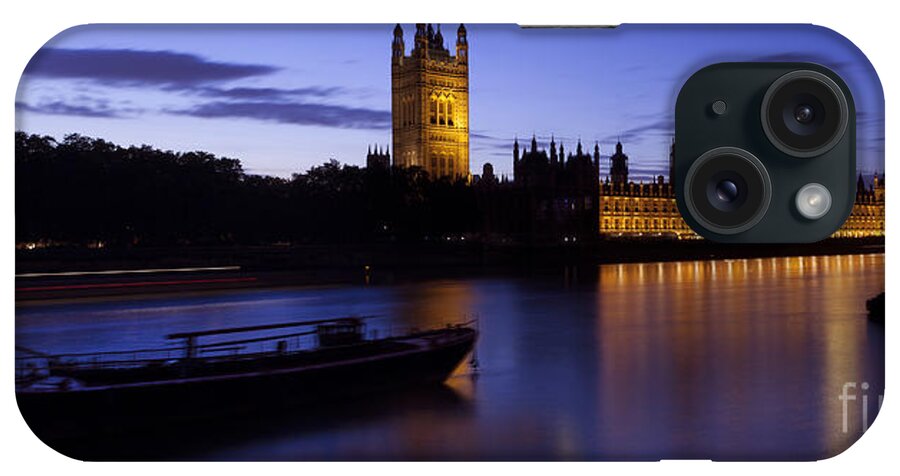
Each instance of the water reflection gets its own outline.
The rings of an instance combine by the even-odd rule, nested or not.
[[[242,431],[220,432],[198,447],[185,441],[175,457],[206,459],[519,459],[571,458],[608,459],[711,458],[813,459],[835,454],[857,439],[862,430],[861,383],[868,383],[869,418],[874,417],[883,387],[883,329],[865,321],[865,299],[883,290],[883,254],[611,265],[600,266],[594,279],[585,279],[583,270],[564,269],[556,278],[512,278],[445,280],[386,286],[332,287],[237,292],[204,296],[19,308],[16,314],[16,343],[55,353],[159,346],[163,334],[193,329],[352,314],[382,316],[369,324],[381,333],[408,327],[427,328],[477,315],[482,335],[478,348],[482,370],[476,379],[467,367],[460,367],[444,388],[451,399],[413,393],[345,403],[328,411],[281,416],[261,428],[232,421]],[[857,382],[857,400],[848,403],[848,432],[843,432],[844,406],[838,398],[845,382]],[[154,457],[166,454],[158,448],[130,445]]]
[[[616,457],[642,457],[650,446],[669,457],[766,458],[822,457],[843,449],[858,437],[862,421],[854,418],[847,434],[842,431],[842,405],[837,398],[844,382],[866,381],[883,389],[883,335],[866,324],[864,301],[883,287],[883,255],[861,256],[808,257],[628,265],[601,268],[598,302],[602,317],[596,332],[598,341],[602,341],[599,411],[607,426],[633,429],[620,432],[599,431],[602,445],[617,448]]]

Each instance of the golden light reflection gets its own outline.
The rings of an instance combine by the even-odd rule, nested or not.
[[[448,281],[429,282],[427,286],[418,286],[407,289],[403,292],[415,294],[403,299],[397,312],[409,325],[423,329],[442,327],[448,324],[459,323],[474,319],[475,290],[471,282],[463,281]]]
[[[657,429],[693,428],[711,419],[710,427],[722,432],[721,438],[789,431],[789,424],[821,425],[823,453],[844,448],[859,436],[841,432],[842,407],[837,397],[844,382],[865,379],[877,355],[868,342],[864,300],[883,290],[883,254],[870,255],[805,257],[603,266],[599,269],[597,334],[601,378],[597,385],[599,413],[605,427],[631,427],[647,425]],[[634,403],[655,394],[669,396],[666,410],[655,410]],[[629,438],[627,430],[604,442],[616,447]],[[651,274],[643,272],[648,266],[658,271]],[[783,420],[772,412],[784,411]],[[805,414],[808,420],[798,424]]]

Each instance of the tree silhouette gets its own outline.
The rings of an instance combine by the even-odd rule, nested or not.
[[[102,241],[108,246],[164,246],[179,245],[301,243],[364,243],[368,242],[434,240],[446,235],[478,231],[474,191],[464,180],[432,179],[421,168],[365,169],[331,160],[287,179],[245,173],[239,160],[217,156],[201,151],[182,153],[160,150],[147,145],[125,148],[100,139],[73,134],[65,136],[61,142],[51,137],[15,132],[16,191],[16,242],[45,240],[76,245]]]

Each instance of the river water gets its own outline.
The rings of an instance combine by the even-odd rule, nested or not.
[[[477,317],[481,336],[477,346],[478,370],[463,364],[442,388],[369,397],[360,401],[332,402],[275,417],[241,418],[187,435],[174,431],[162,439],[156,436],[109,451],[112,458],[251,460],[364,459],[650,459],[670,458],[753,459],[817,459],[836,454],[852,444],[875,417],[884,386],[884,327],[867,321],[864,301],[884,289],[884,254],[610,265],[598,266],[596,274],[563,270],[554,276],[457,279],[374,286],[303,287],[25,306],[16,309],[16,344],[56,353],[166,346],[165,333],[347,315],[377,315],[367,325],[382,334],[410,327],[427,328]]]

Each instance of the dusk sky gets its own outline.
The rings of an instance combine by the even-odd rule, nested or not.
[[[393,25],[317,25],[213,26],[94,25],[70,29],[49,41],[26,68],[16,97],[16,129],[58,138],[72,132],[106,139],[121,145],[144,144],[177,151],[202,150],[241,160],[247,173],[287,176],[332,159],[363,166],[369,144],[390,145],[390,56]],[[684,81],[701,66],[724,61],[770,60],[811,61],[830,67],[843,77],[854,93],[858,114],[858,164],[865,173],[884,170],[883,97],[873,69],[854,45],[826,29],[792,26],[627,26],[614,29],[522,29],[514,25],[467,25],[470,48],[470,117],[472,173],[480,173],[483,164],[490,161],[498,174],[512,174],[511,149],[514,136],[528,143],[534,133],[543,147],[552,133],[571,152],[579,138],[587,145],[599,141],[604,157],[621,137],[635,179],[646,179],[666,170],[676,94]],[[446,46],[453,51],[457,24],[443,24]],[[404,25],[407,55],[413,42],[414,25]]]

